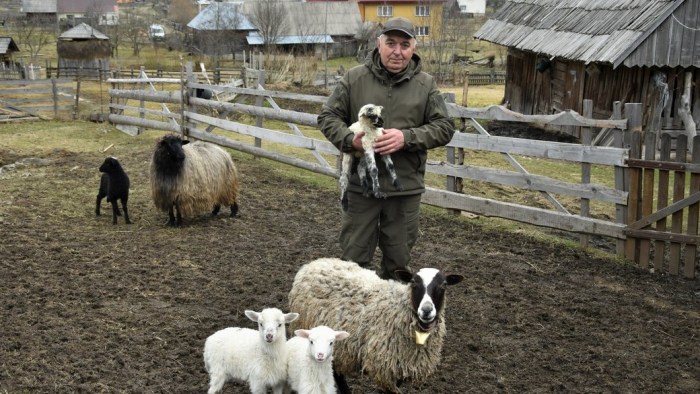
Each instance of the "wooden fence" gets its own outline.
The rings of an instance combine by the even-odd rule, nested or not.
[[[76,107],[74,94],[73,81],[69,79],[59,79],[52,77],[52,79],[0,81],[0,121],[7,122],[30,118],[46,118],[39,112],[53,112],[54,118],[58,118],[60,111],[74,111]]]
[[[622,105],[615,103],[615,116],[608,120],[591,120],[592,102],[584,102],[584,117],[571,110],[553,115],[521,115],[498,105],[485,108],[469,108],[448,104],[450,115],[462,119],[459,130],[464,131],[469,123],[478,133],[457,133],[447,147],[446,161],[428,161],[427,172],[447,177],[445,189],[428,188],[423,197],[424,203],[452,210],[466,211],[485,216],[502,218],[544,227],[578,233],[582,244],[587,245],[590,234],[615,238],[619,255],[638,248],[635,240],[650,236],[646,232],[629,233],[640,216],[628,212],[628,204],[635,213],[638,206],[649,204],[649,200],[638,199],[640,183],[634,181],[637,172],[634,162],[628,162],[631,142],[641,134],[642,104],[624,104],[626,119],[622,119]],[[145,77],[133,80],[111,80],[112,84],[132,85],[127,89],[112,89],[109,120],[116,124],[174,132],[333,177],[338,177],[339,151],[327,141],[306,137],[295,125],[317,128],[317,115],[281,109],[274,99],[285,99],[324,103],[327,97],[264,90],[264,75],[256,89],[214,86],[198,82],[189,63],[185,78],[175,81],[181,85],[174,91],[159,91],[135,89],[136,84],[145,84]],[[548,142],[490,136],[476,119],[545,124],[580,128],[582,144]],[[493,183],[541,193],[554,208],[546,209],[472,196],[458,192],[462,179]],[[516,160],[519,156],[548,159],[573,163],[581,167],[581,182],[572,183],[530,173]],[[463,162],[465,149],[501,153],[514,168],[514,172],[468,165]],[[313,154],[315,161],[308,161],[263,147],[263,141],[306,150]],[[591,169],[593,165],[608,167],[614,175],[615,187],[591,183]],[[697,197],[688,203],[696,220],[689,219],[687,237],[682,240],[686,245],[686,255],[692,253],[687,245],[697,245]],[[593,131],[601,128],[614,128],[614,147],[591,147]],[[615,220],[606,220],[589,217],[590,201],[606,203],[614,207]],[[237,97],[228,103],[197,98],[195,92],[199,89],[217,89]],[[579,214],[571,214],[553,195],[572,196],[580,202]],[[256,116],[256,126],[230,121],[228,115],[237,112]],[[263,128],[264,119],[288,122],[291,133]],[[214,133],[216,129],[254,138],[252,144]],[[641,245],[638,252],[626,254],[644,266],[641,255],[647,252]],[[161,103],[164,111],[155,111],[144,107],[144,102]],[[687,263],[686,276],[694,277],[694,264]],[[180,113],[170,113],[165,104],[180,108]],[[140,107],[127,106],[127,100],[139,100]],[[255,105],[243,104],[245,98],[255,101]],[[158,121],[156,115],[168,121]],[[263,106],[265,100],[271,108]]]

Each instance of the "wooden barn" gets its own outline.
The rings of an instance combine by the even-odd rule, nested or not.
[[[475,33],[475,38],[508,47],[505,99],[513,110],[526,114],[549,114],[568,109],[581,113],[583,100],[592,99],[594,104],[593,116],[600,119],[611,118],[614,101],[644,103],[644,129],[685,129],[683,117],[692,116],[696,124],[700,123],[700,42],[700,0],[509,0]],[[688,99],[683,116],[679,115],[684,95]]]
[[[87,24],[83,23],[60,35],[57,44],[57,49],[60,73],[61,77],[66,76],[75,77],[80,72],[82,76],[87,76],[95,78],[104,78],[109,76],[110,64],[109,59],[111,55],[111,45],[107,36]]]

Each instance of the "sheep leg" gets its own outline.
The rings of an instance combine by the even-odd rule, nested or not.
[[[168,211],[169,219],[167,223],[168,226],[174,226],[175,224],[174,208],[174,204],[170,206]]]
[[[233,217],[238,213],[238,206],[237,202],[234,202],[230,207],[231,211],[230,216]]]
[[[131,224],[128,214],[127,204],[128,198],[121,198],[122,208],[124,212],[125,223],[127,224]]]
[[[360,178],[363,191],[363,197],[370,197],[370,192],[369,185],[367,179],[367,161],[363,156],[358,163],[358,174]]]
[[[179,205],[180,204],[176,203],[175,206],[177,221],[177,226],[178,228],[182,227],[182,218]]]
[[[397,191],[403,191],[403,187],[399,183],[393,162],[391,159],[390,155],[381,155],[381,159],[385,164],[387,169],[390,174],[394,186]]]
[[[341,190],[341,205],[343,210],[347,211],[348,207],[348,203],[347,190],[349,179],[349,175],[351,170],[353,155],[348,153],[344,153],[342,159],[342,166],[340,176],[339,183]]]
[[[218,204],[216,205],[215,205],[213,210],[212,212],[212,216],[216,216],[219,213],[221,206],[222,205]]]
[[[111,201],[113,214],[113,225],[116,225],[117,223],[117,217],[120,216],[117,199],[115,197],[115,199]]]
[[[210,375],[210,380],[208,394],[215,394],[220,392],[226,382],[226,378],[225,374],[221,373],[214,373]]]
[[[95,216],[100,216],[100,210],[101,200],[106,196],[98,194],[97,196],[95,214],[97,215]]]
[[[378,179],[378,171],[377,164],[374,157],[374,151],[365,151],[365,156],[372,181],[373,186],[373,190],[375,198],[386,198],[386,194],[381,192],[381,191]]]
[[[265,384],[260,382],[251,381],[250,384],[250,389],[252,394],[267,394],[267,388]]]
[[[344,375],[339,373],[333,367],[333,376],[339,392],[341,394],[352,394],[352,390],[349,387],[346,380]]]

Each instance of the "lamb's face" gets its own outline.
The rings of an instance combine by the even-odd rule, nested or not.
[[[358,119],[367,118],[374,127],[383,127],[384,122],[381,116],[381,112],[383,108],[382,106],[378,106],[371,104],[367,104],[361,108],[358,114]]]
[[[309,357],[310,357],[317,362],[322,363],[332,359],[333,347],[335,342],[347,338],[349,333],[342,331],[337,331],[325,326],[319,326],[309,330],[296,330],[294,335],[309,339]]]
[[[99,168],[99,171],[105,173],[110,173],[114,171],[116,169],[120,167],[120,165],[117,159],[113,157],[108,157]]]
[[[300,315],[293,313],[283,314],[279,309],[273,308],[268,308],[259,313],[252,311],[245,311],[246,316],[251,320],[258,323],[258,330],[262,340],[267,343],[271,344],[281,339],[283,343],[286,339],[285,324],[295,320]]]
[[[407,271],[396,271],[395,275],[401,280],[409,283],[411,290],[411,296],[412,308],[418,319],[418,329],[424,332],[429,332],[437,325],[438,321],[437,317],[439,312],[442,311],[444,304],[444,295],[446,286],[456,284],[463,280],[463,276],[459,275],[446,275],[438,269],[430,268],[424,268],[413,274]]]

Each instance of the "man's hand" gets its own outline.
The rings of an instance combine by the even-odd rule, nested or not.
[[[375,152],[383,155],[387,155],[395,152],[403,148],[405,143],[404,136],[402,131],[398,129],[393,128],[391,129],[383,129],[384,135],[377,137],[376,141],[374,145]],[[353,143],[354,146],[354,140]]]
[[[364,149],[362,143],[362,137],[366,134],[363,132],[359,132],[354,135],[352,142],[352,145],[355,150],[359,152],[364,153]]]

